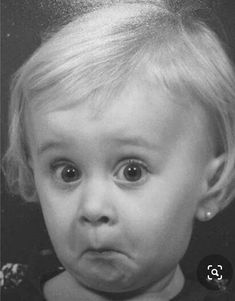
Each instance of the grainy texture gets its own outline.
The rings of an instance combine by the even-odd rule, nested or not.
[[[10,77],[29,55],[37,48],[40,43],[40,38],[44,31],[52,26],[69,22],[74,15],[80,12],[81,8],[85,9],[89,9],[89,4],[84,6],[85,1],[65,0],[44,0],[40,1],[36,0],[5,0],[1,1],[2,11],[2,89],[1,93],[2,119],[1,124],[2,138],[1,149],[3,154],[5,150],[7,142],[6,134],[7,130],[7,106],[9,99],[9,85]],[[16,197],[13,198],[8,192],[3,181],[1,197],[2,201],[2,262],[26,262],[30,252],[33,248],[35,243],[49,244],[40,210],[36,208],[34,204],[24,204]],[[182,263],[186,273],[190,273],[196,271],[197,265],[202,258],[209,254],[221,254],[228,258],[234,265],[235,272],[235,201],[228,209],[210,222],[201,224],[196,224],[194,234],[190,246]],[[213,10],[217,12],[224,26],[230,46],[230,55],[234,60],[235,56],[235,4],[234,0],[212,0],[208,2]],[[230,286],[235,287],[235,276]]]

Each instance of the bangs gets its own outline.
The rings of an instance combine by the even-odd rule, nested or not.
[[[187,9],[181,12],[170,9],[167,4],[173,1],[141,1],[129,0],[119,4],[109,2],[110,6],[101,5],[83,16],[78,17],[60,29],[57,33],[53,32],[48,38],[23,66],[18,70],[12,83],[10,111],[10,132],[8,155],[8,163],[15,162],[14,166],[10,166],[10,178],[9,183],[16,183],[25,199],[30,199],[30,192],[34,191],[33,182],[28,190],[28,179],[33,179],[30,168],[27,164],[27,142],[26,131],[24,127],[27,106],[31,104],[51,110],[76,105],[80,102],[89,101],[97,113],[109,104],[122,92],[129,82],[136,78],[141,79],[140,84],[149,82],[159,89],[164,90],[173,100],[182,101],[182,105],[202,104],[210,119],[211,133],[215,133],[215,140],[222,152],[226,152],[228,158],[218,184],[214,186],[214,191],[226,187],[230,196],[234,195],[235,137],[235,88],[234,72],[230,61],[216,35],[206,24],[198,19]]]
[[[195,100],[203,102],[212,106],[223,105],[224,97],[220,97],[228,87],[224,88],[222,86],[225,82],[225,73],[231,69],[230,64],[224,55],[224,51],[214,33],[198,22],[191,23],[191,27],[186,28],[180,20],[160,10],[156,17],[154,11],[146,13],[142,16],[143,12],[140,11],[138,16],[132,19],[129,15],[126,21],[124,16],[121,24],[109,24],[108,29],[103,20],[99,31],[93,28],[93,32],[89,32],[89,25],[87,29],[89,33],[84,36],[82,22],[78,22],[65,29],[46,43],[30,60],[23,69],[27,71],[24,77],[24,88],[23,93],[28,102],[36,102],[39,106],[48,102],[61,106],[71,104],[89,99],[110,99],[138,72],[142,74],[143,80],[149,80],[172,94],[184,95],[186,93],[192,95]],[[87,21],[88,25],[92,17],[92,13]],[[218,98],[218,103],[213,99]]]
[[[29,102],[37,102],[39,105],[51,101],[55,104],[59,102],[78,102],[89,98],[93,95],[103,94],[109,96],[114,94],[127,82],[135,71],[145,55],[143,48],[156,34],[156,29],[159,22],[166,27],[166,23],[169,23],[169,17],[166,16],[167,11],[159,7],[155,8],[155,13],[151,11],[149,5],[130,5],[129,10],[127,4],[118,7],[119,12],[116,14],[116,8],[106,8],[98,12],[91,13],[72,22],[66,26],[46,42],[40,48],[23,67],[19,72],[24,83],[23,92],[25,99]],[[162,36],[161,31],[157,35]]]

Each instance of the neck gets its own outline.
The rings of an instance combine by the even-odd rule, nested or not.
[[[48,301],[80,301],[84,300],[91,301],[154,301],[169,301],[173,298],[178,295],[182,288],[184,284],[184,277],[182,271],[178,265],[175,270],[165,277],[160,283],[153,285],[147,289],[142,290],[138,293],[131,293],[115,294],[103,293],[95,292],[84,287],[77,283],[71,275],[67,271],[54,278],[50,280],[50,282],[46,284],[44,290],[45,296]]]

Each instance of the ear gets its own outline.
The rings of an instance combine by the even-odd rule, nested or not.
[[[202,197],[199,201],[197,205],[196,216],[198,220],[203,221],[207,221],[211,219],[225,207],[225,204],[223,204],[223,198],[221,198],[221,194],[223,194],[222,190],[213,193],[214,187],[219,180],[225,164],[226,160],[226,155],[223,154],[217,157],[213,157],[209,162],[206,168],[206,174],[205,179],[203,185],[203,192]]]

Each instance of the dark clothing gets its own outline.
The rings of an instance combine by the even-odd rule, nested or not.
[[[1,293],[2,297],[1,301],[46,301],[42,292],[42,288],[45,282],[64,271],[64,269],[60,264],[53,253],[49,250],[42,250],[38,256],[33,256],[33,260],[30,265],[14,264],[7,264],[3,266],[1,276],[1,283],[2,289]],[[225,291],[210,291],[203,287],[197,281],[186,280],[185,284],[180,294],[170,301],[235,301],[235,295],[228,289]]]
[[[170,301],[235,301],[235,295],[230,292],[226,291],[221,292],[217,291],[212,291],[205,288],[201,286],[199,282],[187,280],[186,281],[182,291],[181,290],[180,294]]]

